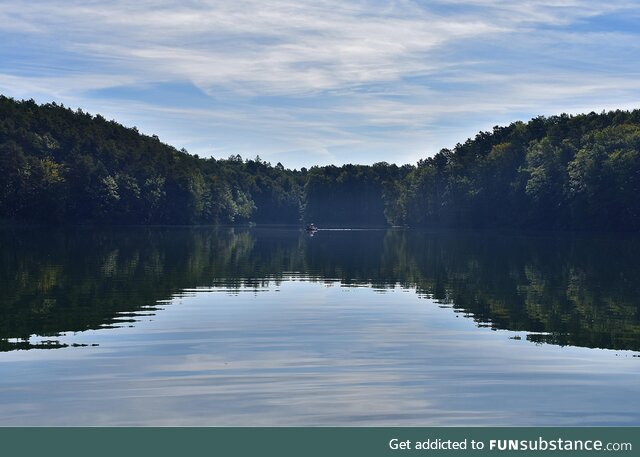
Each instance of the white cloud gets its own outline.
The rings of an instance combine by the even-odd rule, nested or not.
[[[639,97],[636,32],[611,29],[592,32],[572,28],[605,14],[637,18],[640,8],[635,2],[551,1],[456,0],[427,2],[406,0],[345,2],[334,0],[304,1],[275,0],[199,1],[76,1],[0,2],[0,31],[13,38],[0,46],[0,57],[6,61],[0,72],[0,89],[11,96],[49,98],[101,112],[113,113],[120,119],[201,154],[226,147],[276,157],[303,150],[296,166],[318,153],[337,162],[360,160],[371,150],[371,162],[385,159],[380,148],[395,145],[400,157],[414,157],[416,148],[430,142],[423,150],[430,153],[449,145],[457,129],[459,142],[481,126],[520,117],[601,105],[626,105]],[[168,92],[153,100],[137,100],[132,91],[164,84],[194,84],[208,103],[176,109],[176,96]],[[116,101],[95,97],[96,90],[128,88]],[[255,104],[256,97],[272,97],[266,106]]]
[[[417,74],[432,67],[426,53],[451,41],[504,31],[484,20],[447,18],[435,15],[408,2],[388,12],[381,11],[366,2],[347,6],[342,2],[267,2],[247,0],[232,2],[199,2],[190,6],[157,5],[139,1],[134,8],[126,2],[116,2],[72,5],[53,2],[25,3],[14,6],[20,20],[38,27],[56,40],[58,45],[74,53],[98,58],[109,68],[136,75],[140,82],[177,77],[187,79],[207,91],[212,85],[240,87],[253,93],[288,93],[292,91],[316,91],[342,87],[347,85],[396,80],[406,75]],[[3,8],[1,14],[15,16]]]

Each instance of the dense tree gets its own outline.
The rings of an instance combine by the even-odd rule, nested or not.
[[[265,224],[295,224],[305,220],[325,225],[390,225],[472,227],[511,227],[616,230],[639,230],[640,222],[640,110],[541,117],[480,133],[475,137],[418,162],[416,166],[387,164],[328,166],[288,171],[279,162],[275,167],[258,157],[251,161],[234,154],[225,160],[199,158],[160,142],[157,136],[140,135],[139,130],[52,103],[43,105],[0,97],[0,219],[61,223],[176,224],[224,224],[252,221]]]
[[[415,169],[393,189],[387,202],[389,222],[423,226],[559,228],[564,229],[640,230],[640,206],[637,197],[640,186],[640,110],[631,112],[619,111],[573,116],[538,117],[528,123],[516,122],[507,127],[495,127],[492,132],[484,132],[451,150],[443,150],[432,158],[420,161]]]
[[[355,220],[360,225],[384,225],[383,183],[386,175],[390,170],[390,166],[373,167],[354,165],[346,165],[342,167],[331,166],[323,167],[313,167],[309,172],[305,188],[305,219],[310,220],[322,221],[328,223],[344,225],[353,224]]]
[[[254,161],[244,161],[238,155],[226,160],[202,159],[159,142],[158,137],[141,135],[136,128],[127,128],[98,116],[92,116],[80,110],[74,111],[55,104],[37,105],[33,100],[19,102],[0,96],[0,218],[4,219],[56,223],[179,224],[210,224],[248,221],[297,223],[300,218],[300,174],[266,164],[258,158]]]

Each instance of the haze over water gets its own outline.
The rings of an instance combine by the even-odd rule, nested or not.
[[[221,229],[201,228],[148,228],[41,230],[1,230],[0,238],[0,425],[640,425],[640,269],[637,263],[640,244],[635,238],[615,237],[430,232],[414,230],[318,231],[313,237],[296,229]]]

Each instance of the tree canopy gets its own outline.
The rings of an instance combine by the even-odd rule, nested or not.
[[[0,219],[49,223],[172,224],[220,224],[250,222],[277,224],[294,224],[311,219],[322,225],[400,225],[438,227],[490,227],[625,230],[640,230],[640,110],[540,117],[487,131],[412,165],[389,164],[328,166],[297,170],[286,169],[279,163],[274,166],[258,157],[250,161],[233,154],[227,159],[201,158],[161,142],[156,135],[148,136],[114,122],[54,103],[39,105],[32,100],[21,101],[0,97]]]

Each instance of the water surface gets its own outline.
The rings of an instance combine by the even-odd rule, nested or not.
[[[445,233],[405,230],[320,231],[312,237],[296,229],[224,229],[198,228],[71,229],[50,231],[40,229],[0,230],[0,425],[628,425],[640,425],[640,273],[638,240],[631,237],[522,236],[485,233]]]

